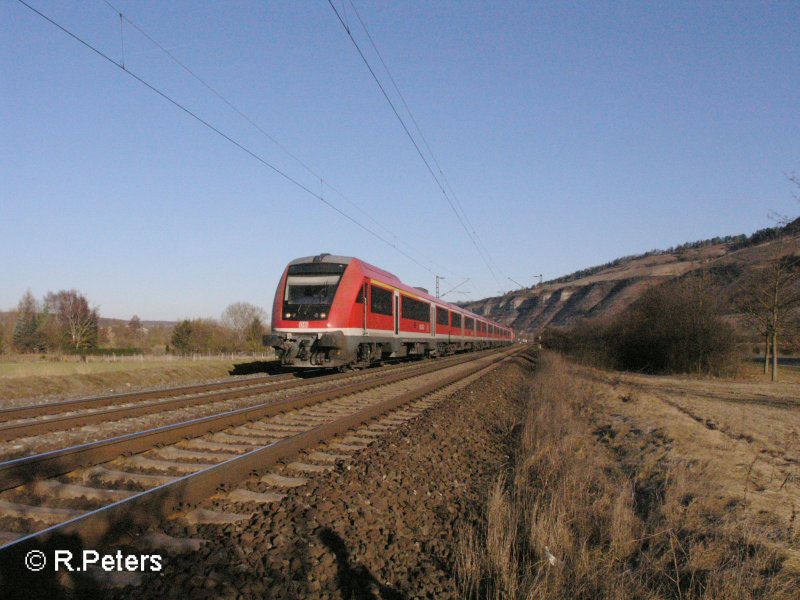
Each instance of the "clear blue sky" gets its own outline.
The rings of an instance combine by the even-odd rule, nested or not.
[[[540,272],[548,279],[621,256],[718,235],[746,233],[771,225],[769,210],[796,217],[800,209],[785,174],[800,171],[800,2],[376,2],[354,1],[455,193],[497,268],[495,275],[486,267],[402,129],[326,0],[215,2],[111,0],[113,4],[313,170],[314,176],[186,73],[126,22],[120,36],[120,16],[102,1],[28,0],[31,4],[119,62],[123,51],[126,67],[312,190],[386,237],[394,235],[422,252],[427,270],[375,239],[15,1],[0,2],[0,310],[13,308],[27,288],[39,297],[51,290],[78,288],[108,317],[158,319],[218,316],[230,302],[247,301],[269,309],[281,269],[292,258],[322,252],[357,256],[397,274],[408,283],[434,289],[434,272],[445,276],[443,291],[469,276],[468,296],[451,295],[452,300],[477,299],[516,287],[506,277],[529,285]],[[397,104],[401,107],[347,0],[334,0]],[[317,174],[347,196],[345,200],[320,183]],[[379,229],[360,209],[391,231]]]

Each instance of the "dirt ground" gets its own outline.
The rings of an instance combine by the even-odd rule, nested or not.
[[[773,545],[788,557],[782,568],[800,574],[800,524],[797,519],[800,508],[800,384],[789,382],[738,381],[721,379],[655,376],[602,371],[574,366],[574,375],[589,381],[595,386],[600,410],[598,419],[607,421],[599,424],[612,448],[634,438],[639,439],[641,460],[679,462],[690,467],[694,476],[702,480],[708,495],[716,498],[720,506],[736,506],[744,510],[750,531],[764,543]]]

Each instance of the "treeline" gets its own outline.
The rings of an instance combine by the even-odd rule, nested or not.
[[[136,314],[127,322],[103,323],[97,307],[91,305],[87,297],[75,290],[62,290],[58,292],[48,292],[40,301],[29,291],[24,294],[15,310],[0,314],[0,354],[112,354],[119,355],[172,353],[176,354],[246,352],[263,352],[262,336],[269,331],[264,310],[250,303],[240,302],[229,305],[219,319],[185,319],[174,325],[145,325]]]
[[[99,315],[96,307],[90,307],[87,298],[75,290],[62,290],[58,292],[48,292],[40,302],[28,290],[20,301],[12,323],[4,323],[4,346],[10,341],[10,350],[22,353],[41,353],[57,351],[70,352],[80,352],[97,348],[99,337]]]
[[[180,353],[205,353],[238,351],[257,352],[264,350],[262,339],[268,328],[264,322],[264,310],[248,303],[239,302],[229,306],[223,314],[222,320],[204,319],[183,320],[174,327],[171,337],[172,351]]]
[[[662,284],[647,291],[636,301],[612,319],[582,321],[570,328],[550,328],[543,333],[542,343],[547,347],[570,354],[586,362],[605,367],[651,373],[705,373],[717,375],[727,374],[735,368],[735,332],[733,326],[721,317],[717,298],[702,277],[694,276]]]
[[[800,233],[800,217],[782,226],[771,227],[758,230],[749,236],[735,236],[743,239],[734,241],[731,248],[732,250],[736,250],[770,241],[776,240],[784,235],[792,235]]]
[[[546,282],[554,284],[565,283],[593,275],[607,269],[612,268],[633,260],[666,254],[678,254],[682,252],[720,244],[729,244],[731,252],[770,241],[776,240],[785,235],[791,235],[800,233],[800,217],[787,224],[774,227],[761,229],[748,236],[744,234],[723,236],[719,236],[707,239],[690,242],[670,247],[665,250],[655,249],[639,254],[621,257],[600,265],[586,268]]]

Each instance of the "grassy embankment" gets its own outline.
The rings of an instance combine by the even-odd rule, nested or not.
[[[800,524],[797,520],[800,454],[795,427],[800,427],[797,409],[769,401],[757,411],[741,402],[753,395],[749,389],[716,400],[714,390],[701,390],[691,406],[672,399],[691,396],[693,389],[677,389],[673,396],[661,393],[670,382],[573,366],[554,354],[544,354],[529,395],[529,411],[510,452],[510,466],[498,479],[488,500],[483,522],[462,531],[457,573],[464,598],[677,598],[796,598],[800,585]],[[761,424],[753,435],[743,433],[755,419]],[[646,379],[650,388],[638,384],[635,378]],[[794,448],[780,450],[780,440]],[[774,422],[787,424],[776,432]]]
[[[59,361],[47,360],[8,360],[0,362],[0,408],[26,402],[30,399],[45,397],[66,397],[127,391],[145,387],[171,385],[228,377],[236,366],[260,359],[228,356],[224,357],[172,358],[167,360],[163,357],[128,357],[117,360],[101,360],[89,358],[86,362],[71,358]]]

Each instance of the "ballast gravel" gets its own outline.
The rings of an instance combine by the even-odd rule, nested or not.
[[[145,575],[138,585],[103,594],[121,598],[231,598],[308,598],[331,599],[370,598],[459,598],[455,570],[460,526],[474,522],[484,511],[488,492],[507,457],[513,426],[521,418],[526,386],[534,367],[527,361],[515,358],[370,445],[330,471],[312,476],[306,485],[291,489],[281,503],[261,507],[246,525],[206,526],[171,526],[167,533],[209,540],[199,551],[165,556],[163,572]]]

